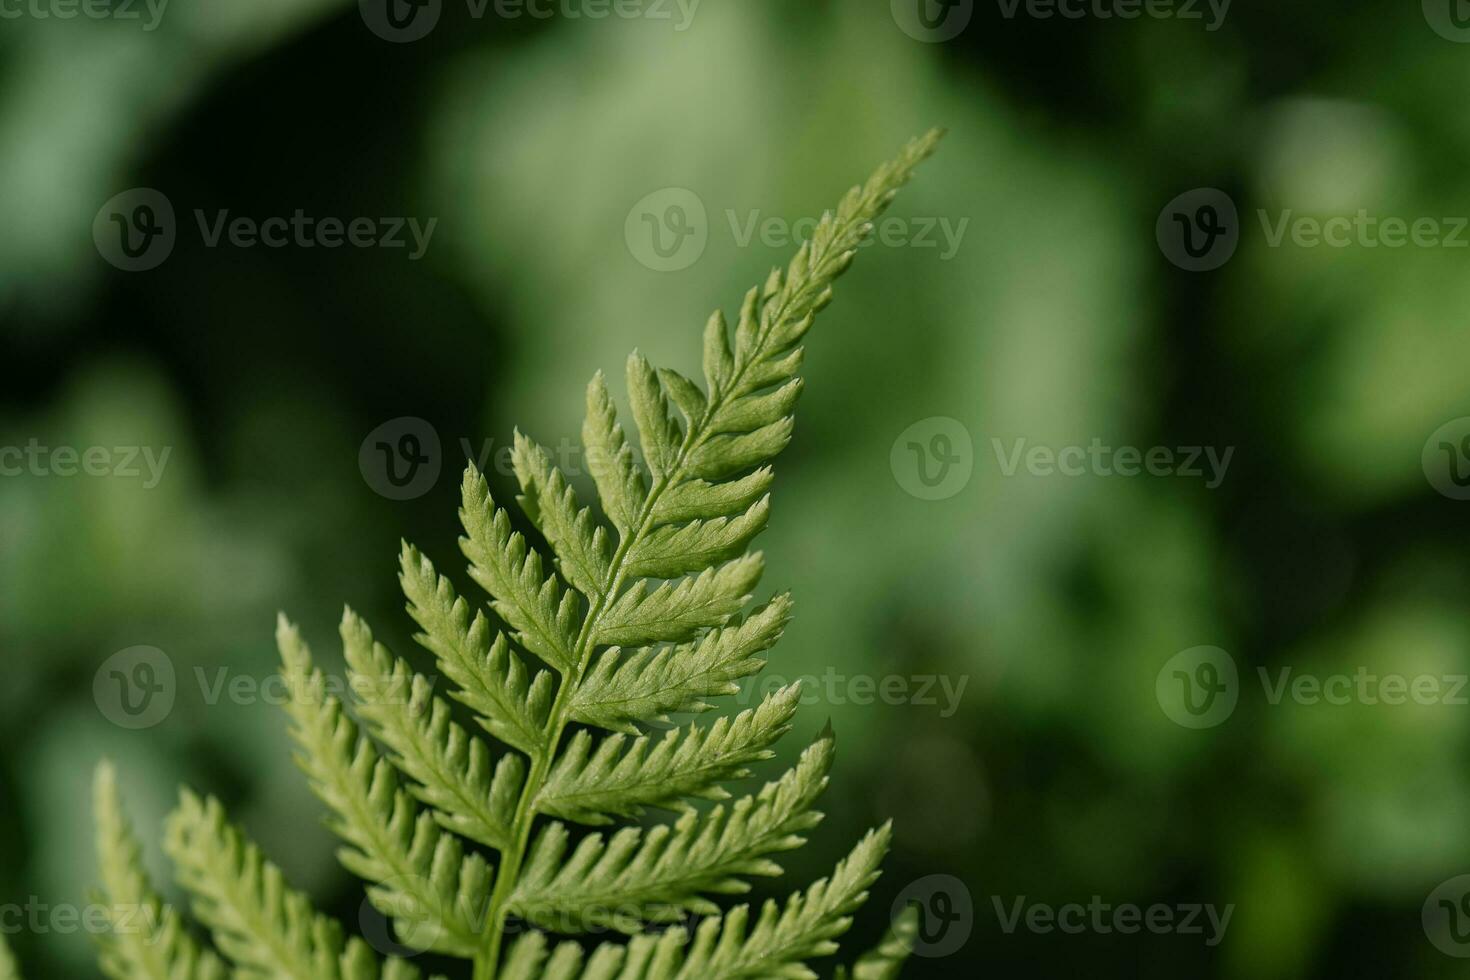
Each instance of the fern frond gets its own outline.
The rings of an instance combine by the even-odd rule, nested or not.
[[[743,553],[753,538],[765,528],[769,517],[770,501],[766,494],[738,516],[697,520],[681,525],[659,527],[644,536],[630,552],[627,559],[627,573],[630,577],[667,579],[681,576],[736,557]]]
[[[344,614],[342,632],[351,688],[359,699],[358,713],[374,735],[392,751],[392,761],[415,782],[409,787],[445,829],[498,850],[510,844],[510,820],[525,773],[524,758],[505,752],[492,767],[488,746],[453,722],[449,705],[432,694],[432,685],[374,640],[369,628],[351,611]]]
[[[436,657],[441,670],[458,686],[453,696],[474,711],[480,724],[494,737],[532,756],[544,749],[547,715],[552,700],[553,676],[544,670],[531,674],[500,633],[491,641],[491,627],[482,613],[476,612],[472,620],[467,602],[458,596],[448,578],[439,576],[430,561],[411,546],[404,543],[400,561],[400,581],[408,603],[408,611],[423,631],[415,638]]]
[[[803,961],[835,952],[834,939],[850,928],[850,913],[866,900],[868,888],[878,876],[878,866],[888,846],[890,831],[886,825],[866,835],[848,856],[836,866],[830,878],[818,880],[804,892],[791,896],[783,906],[767,900],[752,929],[748,906],[737,906],[722,917],[705,918],[691,938],[682,926],[634,937],[625,944],[604,943],[585,961],[581,945],[570,941],[559,944],[548,959],[545,936],[534,932],[520,937],[507,954],[506,980],[694,980],[734,980],[753,977],[813,980],[816,976]]]
[[[541,531],[553,548],[558,568],[563,578],[590,600],[600,599],[608,575],[610,559],[607,532],[593,516],[590,508],[580,506],[574,491],[561,472],[553,464],[545,449],[517,431],[515,435],[511,462],[522,492],[518,499],[523,511]]]
[[[357,730],[338,699],[326,693],[323,674],[312,665],[311,653],[296,629],[282,617],[277,636],[291,698],[286,707],[293,721],[292,734],[302,750],[296,760],[312,779],[313,789],[335,814],[329,826],[351,846],[338,850],[343,865],[373,885],[367,893],[376,908],[393,918],[401,941],[415,947],[465,957],[473,956],[491,885],[491,870],[479,854],[466,855],[456,837],[441,832],[432,814],[419,811],[408,794],[399,787],[392,767]],[[344,644],[360,624],[344,621]]]
[[[595,644],[610,646],[641,646],[664,642],[676,643],[691,640],[703,630],[722,625],[748,602],[763,570],[763,556],[757,551],[716,568],[707,568],[697,576],[662,583],[650,593],[642,581],[637,582],[608,606],[593,634]]]
[[[871,831],[831,875],[784,903],[737,907],[720,918],[713,896],[748,892],[748,878],[781,873],[774,857],[805,842],[833,757],[832,737],[825,731],[784,776],[734,801],[723,783],[742,777],[791,726],[801,691],[788,686],[734,717],[651,735],[643,727],[677,713],[702,711],[760,669],[791,615],[784,593],[746,612],[763,570],[762,554],[748,550],[770,518],[771,459],[792,439],[805,335],[877,218],[940,134],[917,140],[822,218],[789,265],[746,294],[733,329],[718,311],[705,324],[702,385],[633,353],[627,364],[628,399],[642,454],[630,445],[600,372],[588,385],[582,436],[600,508],[584,505],[544,448],[517,432],[512,456],[522,510],[546,546],[533,546],[472,465],[463,478],[460,546],[504,631],[469,604],[421,553],[404,544],[399,576],[417,635],[495,745],[456,723],[450,703],[347,610],[340,630],[363,730],[332,695],[297,630],[282,618],[277,630],[298,761],[329,810],[343,865],[367,881],[369,901],[391,919],[403,944],[473,960],[473,980],[706,980],[813,977],[804,961],[831,952],[876,874],[890,831]],[[167,850],[238,980],[416,980],[418,971],[401,959],[379,960],[311,906],[225,817],[219,802],[185,793],[168,826]],[[114,980],[224,980],[225,962],[198,947],[147,886],[105,769],[99,773],[99,844],[107,892],[155,910],[158,944],[146,950],[119,930],[104,940],[103,963]],[[575,942],[549,949],[544,933],[529,931],[500,955],[511,916],[552,931],[581,932],[607,926],[633,933],[692,914],[707,916],[692,932],[677,926],[584,953]],[[901,919],[892,935],[856,965],[857,980],[890,980],[912,937],[912,920]],[[563,821],[599,826],[638,816],[652,806],[679,814],[672,824],[575,833]],[[499,851],[496,872],[466,841]]]
[[[616,412],[603,375],[599,370],[589,384],[587,394],[587,412],[583,427],[583,439],[588,467],[593,477],[603,509],[623,539],[627,539],[635,528],[647,495],[647,486],[630,446],[616,417]]]
[[[742,893],[750,886],[739,876],[779,874],[781,869],[768,855],[801,846],[803,833],[819,823],[821,815],[810,808],[826,784],[834,747],[830,734],[825,734],[807,749],[793,769],[755,794],[701,813],[687,812],[673,826],[659,825],[646,830],[628,826],[605,841],[601,834],[586,835],[567,858],[568,832],[560,822],[548,823],[533,844],[510,905],[516,914],[555,931],[578,932],[604,925],[627,928],[631,919],[666,921],[680,917],[684,911],[713,915],[719,908],[701,893]]]
[[[619,733],[596,742],[586,731],[575,734],[554,766],[538,799],[539,811],[590,825],[611,823],[608,815],[637,817],[647,805],[679,810],[687,809],[685,798],[727,799],[730,795],[717,783],[749,775],[746,765],[773,756],[769,746],[789,730],[802,690],[795,683],[767,697],[761,704],[732,718],[720,717],[708,728],[692,725],[671,730],[656,740],[649,736],[627,737]]]
[[[703,699],[739,693],[736,681],[759,671],[765,664],[759,655],[777,643],[790,619],[791,604],[789,594],[780,594],[742,619],[710,631],[693,643],[659,648],[653,647],[627,651],[614,648],[600,654],[571,698],[570,709],[573,720],[615,731],[635,733],[634,721],[663,721],[669,713],[707,710],[712,706]]]
[[[106,910],[109,929],[98,937],[102,970],[113,980],[224,980],[225,964],[213,953],[200,947],[186,930],[177,911],[164,903],[151,885],[143,867],[142,852],[124,814],[116,786],[115,769],[106,760],[97,766],[92,784],[96,847],[102,882],[97,894],[97,904]],[[5,956],[0,955],[0,980],[7,976],[4,966]]]
[[[851,972],[852,980],[894,980],[899,974],[904,963],[913,951],[915,939],[918,933],[920,918],[918,906],[910,904],[894,921],[877,946],[863,954],[855,963]],[[837,980],[846,980],[849,974],[845,966],[839,966],[835,975]]]
[[[165,846],[177,869],[179,882],[193,894],[195,915],[210,928],[220,949],[234,962],[236,980],[380,980],[417,980],[420,971],[404,961],[392,958],[382,969],[363,941],[353,938],[344,945],[340,924],[314,910],[305,896],[288,888],[278,868],[266,861],[240,830],[228,823],[222,806],[213,798],[204,800],[183,789],[179,806],[168,818]]]
[[[496,505],[484,477],[470,466],[463,479],[461,520],[466,533],[460,542],[463,553],[471,563],[471,575],[492,597],[492,607],[516,632],[516,639],[524,648],[564,674],[571,671],[576,661],[573,645],[578,631],[576,620],[578,605],[575,592],[564,590],[555,574],[544,575],[542,555],[528,544],[523,534],[512,530],[508,512]]]

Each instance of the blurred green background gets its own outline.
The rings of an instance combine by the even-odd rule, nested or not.
[[[82,903],[93,879],[88,784],[97,757],[114,757],[159,882],[158,825],[182,781],[220,796],[294,882],[349,923],[358,923],[362,890],[338,865],[275,706],[205,699],[195,670],[261,679],[274,670],[273,614],[289,612],[331,663],[340,605],[350,601],[398,652],[414,655],[394,576],[399,538],[413,540],[457,579],[457,479],[465,451],[506,445],[516,424],[552,447],[579,432],[583,384],[599,367],[617,378],[629,349],[693,373],[702,323],[791,253],[740,233],[750,219],[813,216],[911,136],[941,124],[950,136],[894,207],[906,222],[966,222],[957,249],[888,243],[864,250],[812,337],[797,436],[778,468],[764,591],[793,590],[797,614],[769,673],[947,679],[959,702],[858,705],[820,685],[785,744],[787,758],[830,717],[840,741],[825,825],[764,896],[823,874],[867,825],[894,817],[897,845],[846,950],[868,946],[906,886],[936,873],[958,876],[974,919],[956,952],[912,960],[911,975],[1283,978],[1462,975],[1420,920],[1431,891],[1470,869],[1470,707],[1270,702],[1256,671],[1454,677],[1470,671],[1466,503],[1434,491],[1420,456],[1432,432],[1470,411],[1467,253],[1451,247],[1271,246],[1259,215],[1470,215],[1470,125],[1454,94],[1470,80],[1470,50],[1420,5],[1239,5],[1223,18],[1039,18],[1003,3],[924,8],[964,22],[952,38],[916,30],[907,3],[708,1],[595,19],[581,0],[560,0],[551,18],[497,15],[448,0],[432,33],[391,44],[342,0],[174,1],[158,22],[25,16],[0,21],[0,446],[170,447],[162,480],[25,474],[0,476],[0,904]],[[206,246],[193,214],[439,219],[422,260],[401,249]],[[1007,931],[996,904],[1090,902],[1235,906],[1222,942],[1185,934]],[[1234,447],[1225,479],[1005,472],[995,446]],[[131,187],[157,188],[178,212],[178,244],[157,268],[130,274],[105,262],[91,234],[103,203]],[[1219,269],[1183,272],[1155,244],[1161,207],[1197,186],[1223,189],[1239,208],[1239,249]],[[92,680],[109,655],[140,644],[165,650],[179,674],[174,710],[153,728],[121,729],[99,711]],[[1240,670],[1239,705],[1221,725],[1196,731],[1171,722],[1154,691],[1168,659],[1201,644],[1226,649]],[[383,497],[359,465],[359,446],[380,424],[421,417],[440,437],[443,474],[409,500]],[[974,449],[971,477],[942,500],[908,493],[900,434],[931,417],[953,418]],[[648,267],[635,205],[666,188],[685,188],[705,208],[703,253],[672,272]],[[10,938],[31,977],[97,976],[84,934],[26,930]]]

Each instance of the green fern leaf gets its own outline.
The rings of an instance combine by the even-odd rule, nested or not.
[[[432,695],[432,685],[374,640],[367,626],[350,611],[345,614],[342,628],[350,685],[359,700],[358,713],[376,737],[392,751],[392,762],[415,782],[409,790],[430,808],[435,819],[447,830],[496,849],[504,849],[511,840],[510,820],[525,773],[524,759],[512,753],[503,754],[492,769],[488,746],[453,722],[448,704]]]
[[[623,539],[627,539],[634,529],[647,495],[647,487],[634,455],[616,418],[616,412],[603,375],[600,370],[589,383],[587,395],[587,412],[583,427],[583,435],[587,464],[592,475],[604,510]]]
[[[571,715],[576,721],[616,731],[635,733],[634,721],[663,721],[669,713],[707,710],[711,705],[702,699],[738,693],[736,681],[759,671],[765,663],[758,655],[776,644],[790,618],[790,598],[782,593],[744,618],[710,631],[694,643],[629,651],[613,648],[599,655],[571,699]]]
[[[282,619],[277,629],[299,762],[329,810],[343,865],[367,881],[369,901],[391,918],[402,943],[472,960],[474,979],[715,980],[739,977],[811,977],[806,959],[829,954],[876,875],[889,829],[870,833],[832,875],[784,903],[766,902],[754,923],[746,905],[718,917],[714,896],[746,892],[751,877],[779,874],[775,856],[799,845],[822,817],[813,807],[831,768],[833,738],[825,731],[790,770],[755,793],[732,801],[724,783],[745,777],[792,725],[800,688],[786,687],[734,717],[647,735],[673,713],[702,711],[760,669],[791,615],[785,594],[747,611],[764,566],[761,554],[747,551],[770,517],[771,460],[792,438],[804,337],[878,215],[939,138],[932,132],[843,198],[791,260],[745,296],[733,331],[718,311],[705,324],[702,386],[635,353],[626,364],[629,398],[644,463],[627,440],[601,373],[589,383],[582,435],[602,517],[581,501],[544,448],[517,432],[512,456],[521,509],[548,548],[544,557],[495,502],[486,479],[470,466],[462,483],[461,548],[505,632],[469,604],[421,553],[404,544],[399,578],[421,642],[495,746],[463,728],[431,680],[375,642],[367,626],[348,610],[340,629],[363,732],[332,695],[297,630]],[[202,919],[243,980],[413,980],[418,972],[402,960],[380,962],[298,894],[225,817],[219,803],[186,793],[169,823],[167,847]],[[193,944],[179,921],[147,890],[107,772],[99,801],[99,841],[107,888],[159,909],[157,949],[140,950],[127,935],[104,940],[103,967],[126,980],[222,980],[224,962]],[[607,926],[636,934],[624,944],[605,943],[587,958],[575,942],[550,948],[543,932],[528,931],[501,955],[512,917],[555,932],[580,932]],[[901,919],[892,936],[855,966],[859,980],[888,980],[913,933]],[[647,807],[677,812],[674,822],[601,833],[563,823],[598,825],[639,817]],[[645,924],[674,922],[690,913],[708,916],[697,928],[638,935]],[[475,843],[498,852],[496,869],[466,846]]]
[[[410,545],[404,545],[401,557],[400,582],[408,602],[408,611],[424,632],[417,635],[418,641],[437,657],[441,669],[459,686],[453,696],[476,712],[478,721],[491,735],[528,754],[536,754],[544,747],[546,722],[554,684],[551,673],[539,671],[532,677],[500,633],[491,642],[489,622],[478,611],[471,620],[468,604],[457,596],[449,579],[438,576],[431,562]]]
[[[113,980],[224,980],[226,967],[213,953],[201,948],[188,934],[176,909],[165,905],[150,884],[143,868],[142,852],[123,813],[116,786],[115,770],[109,762],[98,764],[93,779],[93,802],[97,852],[102,881],[96,901],[108,914],[108,931],[98,937],[102,970]],[[0,955],[0,979],[7,975]]]
[[[466,857],[457,838],[441,833],[432,814],[420,811],[398,785],[392,766],[379,756],[346,715],[339,700],[326,693],[324,676],[312,664],[310,651],[296,629],[282,618],[277,636],[291,698],[286,707],[293,721],[292,734],[302,751],[297,760],[311,778],[314,791],[335,813],[330,827],[351,846],[338,851],[343,865],[375,886],[367,892],[375,907],[394,919],[401,939],[407,945],[464,957],[474,956],[479,932],[477,918],[486,907],[491,881],[491,869],[478,853]],[[343,624],[344,644],[364,642],[356,633],[362,625],[350,617]]]
[[[508,512],[496,506],[483,477],[469,467],[463,480],[461,519],[467,535],[461,539],[461,549],[472,564],[471,575],[492,597],[493,608],[516,632],[516,639],[530,652],[565,674],[574,667],[577,605],[575,594],[562,588],[555,575],[544,575],[542,555],[528,545],[523,534],[512,530]]]
[[[912,953],[920,922],[919,907],[911,904],[894,921],[877,946],[862,955],[854,965],[851,974],[854,980],[894,980],[899,974],[904,963]],[[836,976],[837,980],[846,980],[848,973],[845,967],[839,967]]]
[[[638,646],[664,642],[676,643],[693,639],[703,630],[721,625],[741,610],[749,598],[763,571],[763,557],[757,551],[716,568],[706,569],[697,576],[663,583],[650,593],[640,580],[610,604],[593,635],[596,645]]]
[[[620,733],[596,742],[586,731],[575,734],[552,770],[537,802],[542,812],[587,824],[610,824],[609,815],[637,817],[647,805],[679,810],[687,809],[686,797],[725,799],[730,795],[716,784],[749,775],[746,765],[772,756],[769,746],[788,730],[799,701],[800,685],[790,685],[734,718],[719,718],[708,728],[692,725],[668,731],[660,740],[641,735],[630,740]]]
[[[314,911],[307,897],[287,887],[281,874],[238,829],[228,823],[221,805],[213,798],[203,800],[184,789],[180,804],[169,818],[164,844],[178,871],[179,882],[194,895],[194,913],[210,928],[218,946],[234,963],[236,980],[380,980],[416,980],[420,972],[403,960],[391,960],[382,969],[361,940],[353,939],[344,944],[340,924]]]
[[[749,920],[749,906],[737,906],[722,917],[705,918],[691,938],[684,928],[671,928],[657,935],[638,935],[624,945],[604,943],[583,963],[583,949],[575,942],[563,942],[547,959],[545,935],[532,932],[519,938],[507,955],[507,980],[606,980],[731,980],[769,977],[813,980],[816,976],[802,961],[836,951],[833,940],[850,927],[850,913],[866,900],[868,888],[878,876],[877,868],[888,846],[891,831],[887,825],[869,833],[835,869],[830,878],[818,880],[803,893],[794,895],[782,906],[767,900],[753,928]]]
[[[574,491],[552,462],[547,451],[517,431],[512,454],[513,467],[522,490],[519,500],[523,510],[539,528],[552,546],[557,558],[558,569],[566,580],[590,599],[598,598],[608,576],[609,560],[606,531],[593,519],[590,508],[579,506]]]
[[[512,900],[513,911],[525,918],[559,932],[586,931],[606,924],[625,929],[631,916],[657,921],[677,919],[685,910],[710,915],[719,909],[701,893],[741,893],[749,888],[740,875],[779,875],[781,868],[767,855],[801,846],[804,834],[822,819],[810,806],[825,787],[832,759],[833,739],[824,733],[780,780],[767,784],[759,793],[702,813],[688,812],[672,826],[658,825],[646,831],[628,826],[605,841],[599,833],[582,838],[569,858],[566,854],[569,833],[559,821],[548,824],[535,841]]]

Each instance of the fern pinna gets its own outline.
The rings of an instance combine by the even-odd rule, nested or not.
[[[472,961],[474,980],[810,977],[805,960],[831,953],[873,880],[890,835],[887,826],[869,832],[829,875],[784,902],[720,910],[710,896],[744,893],[751,877],[779,874],[778,854],[799,846],[821,817],[813,808],[833,759],[833,736],[824,731],[784,776],[736,799],[721,784],[742,777],[791,726],[799,691],[787,686],[736,716],[648,735],[646,727],[679,712],[700,712],[760,668],[791,614],[785,594],[747,610],[764,562],[747,547],[767,522],[772,459],[791,438],[805,335],[876,219],[940,137],[936,131],[914,142],[825,216],[788,266],[746,295],[733,331],[717,311],[704,328],[703,387],[634,353],[627,363],[627,389],[642,452],[635,458],[601,374],[588,385],[583,442],[604,518],[584,506],[545,450],[519,433],[512,452],[521,508],[555,561],[519,532],[473,466],[462,481],[462,550],[500,625],[465,599],[425,555],[405,545],[399,577],[422,642],[488,739],[463,727],[426,679],[375,640],[367,624],[348,610],[340,628],[356,702],[352,715],[332,693],[300,633],[283,618],[277,632],[299,760],[345,844],[339,853],[405,946]],[[185,791],[167,826],[166,849],[219,953],[204,949],[150,888],[104,764],[96,776],[96,802],[103,899],[109,906],[151,909],[103,940],[102,967],[117,980],[411,980],[420,970],[400,957],[381,958],[312,907],[227,819],[219,802]],[[893,932],[853,967],[858,978],[892,977],[908,949],[914,920],[903,916]],[[546,934],[628,933],[587,953],[575,938],[550,945]],[[650,807],[675,812],[674,822],[600,829],[638,818]]]

